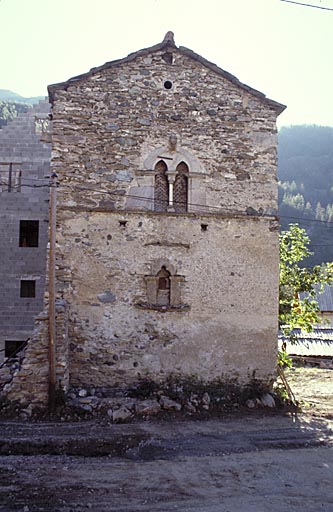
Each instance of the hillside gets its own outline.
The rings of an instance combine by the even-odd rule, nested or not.
[[[44,97],[42,96],[30,97],[23,97],[16,93],[9,90],[4,89],[0,89],[0,101],[6,101],[11,102],[28,104],[32,105],[38,103],[38,101],[44,99]]]
[[[28,104],[19,102],[14,102],[5,100],[5,101],[0,100],[0,128],[16,117],[20,114],[28,111],[32,106]]]
[[[39,100],[44,99],[43,97],[29,97],[25,98],[11,91],[3,89],[0,89],[0,128],[8,123],[7,122],[18,116],[20,114],[28,111],[32,106],[34,104],[38,103]]]
[[[279,133],[279,148],[278,152],[279,160],[278,170],[279,180],[279,211],[282,229],[287,229],[290,222],[297,222],[306,229],[311,240],[311,250],[314,254],[306,263],[312,265],[327,261],[333,261],[333,133],[333,127],[311,126],[306,125],[282,128]]]

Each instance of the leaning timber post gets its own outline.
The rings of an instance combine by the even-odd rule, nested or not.
[[[51,177],[50,194],[50,223],[49,232],[50,238],[49,261],[49,306],[48,310],[49,322],[49,393],[49,408],[52,412],[55,408],[56,386],[56,364],[55,360],[56,348],[56,322],[55,299],[55,271],[56,249],[56,206],[57,184],[57,176],[54,172]]]

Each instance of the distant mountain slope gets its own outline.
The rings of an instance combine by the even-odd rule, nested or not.
[[[11,91],[10,90],[0,89],[0,128],[16,117],[20,114],[26,112],[31,108],[33,104],[37,104],[39,101],[45,98],[41,96],[33,97],[23,97],[18,94]]]
[[[305,125],[282,128],[279,133],[278,165],[279,187],[279,211],[282,229],[287,229],[289,223],[297,222],[306,229],[311,240],[311,249],[314,254],[306,264],[319,264],[324,261],[333,261],[333,127],[313,126]]]
[[[1,89],[0,90],[0,101],[8,101],[18,103],[34,104],[39,102],[37,101],[44,99],[44,97],[43,96],[31,97],[23,97],[16,93],[9,90]]]
[[[15,118],[20,114],[28,111],[33,106],[26,103],[17,102],[13,102],[5,100],[4,101],[0,100],[0,128],[5,125],[10,121]]]

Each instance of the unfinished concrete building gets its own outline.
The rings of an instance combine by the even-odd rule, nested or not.
[[[49,121],[48,115],[50,109],[48,101],[43,101],[15,119],[0,130],[0,229],[1,233],[0,266],[0,287],[1,293],[0,324],[0,361],[13,354],[32,333],[34,326],[34,318],[43,308],[45,282],[46,250],[48,227],[48,217],[49,179],[44,178],[49,175],[51,147],[40,140]]]
[[[255,377],[266,383],[274,377],[276,364],[278,295],[277,146],[276,118],[285,108],[187,48],[175,46],[172,32],[168,33],[162,43],[93,69],[85,74],[49,87],[53,121],[51,171],[58,174],[56,276],[58,305],[56,358],[58,383],[62,385],[126,388],[144,377],[161,382],[173,373],[186,378],[195,377],[208,381],[217,378],[235,378],[242,384]],[[47,320],[46,316],[35,333],[35,345],[30,345],[21,374],[28,376],[42,350],[47,354]],[[31,400],[47,396],[47,356],[44,369],[33,373],[23,395]],[[21,388],[14,385],[9,394],[12,398]]]

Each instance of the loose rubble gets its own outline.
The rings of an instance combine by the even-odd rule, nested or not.
[[[63,421],[93,417],[101,417],[112,423],[132,422],[136,419],[170,415],[179,415],[199,417],[233,411],[243,406],[249,409],[267,408],[272,409],[280,405],[281,401],[278,396],[258,387],[253,382],[251,387],[245,388],[232,381],[217,381],[210,385],[198,380],[179,381],[172,378],[161,384],[147,380],[143,380],[127,390],[104,387],[71,387],[66,394],[59,389],[57,413]],[[26,419],[47,415],[47,409],[37,409],[30,401],[23,405],[1,397],[0,404],[0,415],[15,416]],[[20,366],[21,361],[18,357],[13,363],[0,369],[0,385],[6,386]]]
[[[255,398],[245,400],[232,394],[225,396],[222,389],[220,395],[216,391],[211,393],[204,391],[187,393],[182,385],[165,386],[165,388],[159,388],[151,383],[151,390],[144,389],[143,395],[138,389],[123,391],[106,388],[85,388],[71,389],[65,398],[64,415],[70,415],[74,412],[79,415],[100,416],[106,418],[109,422],[118,423],[127,422],[142,418],[149,418],[162,415],[206,416],[220,412],[229,412],[243,406],[249,409],[266,408],[275,408],[278,404],[278,398],[269,393],[258,394]],[[28,406],[22,413],[30,417],[32,413]],[[139,396],[129,396],[135,393]]]

